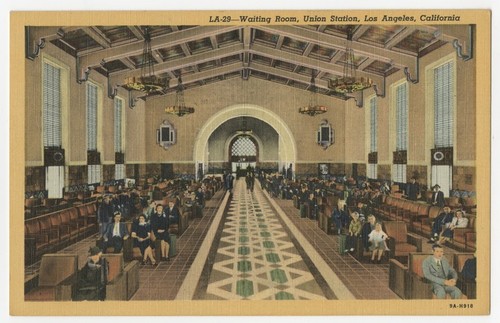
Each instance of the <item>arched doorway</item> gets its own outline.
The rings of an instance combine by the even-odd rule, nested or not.
[[[211,156],[208,149],[210,136],[223,124],[230,120],[241,117],[251,117],[260,120],[270,126],[277,133],[278,139],[278,144],[277,161],[279,165],[278,169],[283,165],[295,164],[297,153],[295,139],[287,124],[278,115],[271,111],[260,106],[248,104],[240,104],[228,107],[220,111],[207,120],[198,133],[195,142],[193,155],[196,165],[202,165],[205,173],[210,173],[209,167],[209,162],[213,162],[213,156]],[[261,143],[266,144],[266,138],[260,138],[257,136],[252,136],[258,144],[259,152],[262,153],[262,147]],[[197,177],[200,168],[196,166]],[[228,147],[230,142],[227,142]]]

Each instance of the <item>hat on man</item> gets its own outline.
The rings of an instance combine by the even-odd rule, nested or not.
[[[98,246],[91,246],[89,250],[90,256],[93,256],[98,254],[102,251],[101,250]]]

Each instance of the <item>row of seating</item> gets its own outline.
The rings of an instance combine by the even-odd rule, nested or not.
[[[433,220],[444,211],[440,206],[432,206],[425,203],[387,196],[380,205],[374,207],[375,214],[387,220],[397,220],[407,222],[410,231],[418,233],[428,237],[431,235]],[[465,228],[456,228],[454,231],[454,237],[449,243],[451,247],[455,248],[462,251],[476,251],[476,219],[475,215],[465,215],[468,219],[468,226]]]
[[[43,254],[57,251],[96,232],[98,228],[97,221],[97,209],[95,201],[50,213],[37,217],[25,220],[25,266],[38,261]]]
[[[78,255],[74,254],[46,254],[42,256],[40,266],[38,277],[38,286],[32,289],[25,294],[25,301],[69,301],[74,300],[78,291]],[[103,254],[102,257],[108,261],[108,273],[106,291],[106,300],[129,300],[139,288],[139,263],[136,261],[132,261],[125,266],[122,254]]]
[[[402,263],[395,259],[390,259],[389,266],[389,285],[390,289],[403,299],[430,299],[434,298],[430,283],[424,277],[422,264],[425,259],[432,255],[427,253],[410,253],[408,259],[407,263]],[[460,274],[464,265],[466,260],[474,257],[474,253],[455,253],[451,257],[447,258],[452,266],[459,275],[457,286],[463,293],[466,298],[471,299],[476,299],[476,283],[463,279]]]

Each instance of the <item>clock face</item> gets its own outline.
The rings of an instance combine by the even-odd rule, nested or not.
[[[320,174],[325,175],[327,175],[329,173],[328,169],[328,165],[324,164],[320,164]]]

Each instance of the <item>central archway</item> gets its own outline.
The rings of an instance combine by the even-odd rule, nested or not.
[[[291,131],[288,126],[278,115],[271,111],[260,106],[249,104],[240,104],[230,106],[220,111],[207,120],[198,133],[195,141],[193,157],[196,165],[207,165],[208,161],[208,140],[213,132],[221,125],[225,122],[234,118],[246,116],[255,118],[267,123],[278,133],[279,139],[279,160],[281,164],[295,164],[297,153],[295,140]],[[199,167],[196,167],[196,176],[198,177]]]

